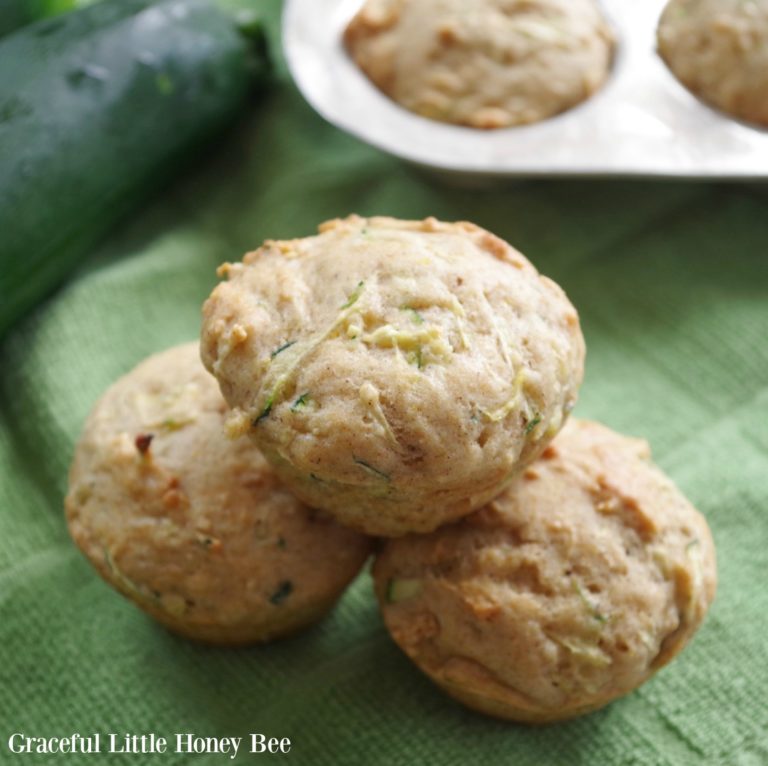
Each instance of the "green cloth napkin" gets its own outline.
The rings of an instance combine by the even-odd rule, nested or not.
[[[451,188],[330,128],[303,101],[280,68],[281,81],[238,127],[199,157],[198,167],[113,236],[73,279],[7,339],[0,359],[0,764],[224,764],[223,755],[12,756],[6,746],[12,732],[45,737],[98,732],[246,736],[253,731],[293,739],[289,756],[239,755],[236,761],[323,765],[536,766],[683,766],[691,763],[754,766],[768,763],[768,214],[764,187],[615,181],[519,181],[486,190]],[[223,260],[237,260],[264,239],[309,235],[322,220],[351,213],[472,220],[509,240],[561,284],[580,311],[589,350],[586,379],[576,414],[649,439],[658,461],[709,519],[719,549],[719,595],[703,628],[683,655],[638,691],[599,712],[559,726],[532,728],[490,720],[470,712],[445,697],[415,670],[389,639],[375,606],[369,574],[364,572],[328,618],[305,634],[269,646],[235,650],[202,647],[168,634],[101,581],[68,539],[62,511],[68,465],[84,418],[104,388],[148,354],[197,336],[201,303],[217,281],[213,270]],[[264,0],[276,42],[280,5]]]

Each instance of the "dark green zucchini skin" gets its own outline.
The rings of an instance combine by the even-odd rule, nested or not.
[[[0,0],[0,36],[3,36],[24,25],[29,22],[28,16],[26,10],[24,0]]]
[[[119,219],[145,201],[194,150],[234,118],[267,67],[263,36],[252,24],[244,35],[231,17],[210,0],[103,0],[95,5],[33,24],[0,41],[0,335],[56,285]]]
[[[0,36],[3,36],[19,28],[36,21],[70,11],[96,1],[97,0],[0,0]]]

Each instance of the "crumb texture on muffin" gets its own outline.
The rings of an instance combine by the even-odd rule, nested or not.
[[[701,623],[716,591],[715,549],[706,521],[652,462],[646,442],[621,436],[598,424],[571,420],[547,450],[498,498],[470,517],[425,536],[413,535],[388,542],[374,566],[377,593],[387,627],[398,644],[417,665],[450,694],[470,706],[492,715],[524,721],[542,722],[572,717],[597,708],[639,686],[681,650]]]
[[[359,570],[370,551],[368,539],[340,527],[300,503],[284,488],[250,439],[228,440],[224,426],[226,407],[215,380],[202,368],[198,343],[189,343],[150,357],[108,389],[92,411],[76,449],[65,506],[71,536],[104,579],[168,627],[194,638],[222,644],[267,640],[296,630],[325,614]]]
[[[665,9],[658,26],[658,45],[659,53],[678,80],[696,95],[712,106],[746,121],[768,126],[768,0],[671,0]]]
[[[583,374],[584,346],[576,311],[559,288],[505,242],[473,224],[352,217],[323,224],[320,235],[291,241],[270,241],[239,263],[222,267],[225,278],[205,304],[200,353],[234,411],[229,423],[233,433],[249,432],[286,484],[308,504],[328,510],[344,523],[371,534],[393,535],[430,530],[479,507],[496,495],[522,465],[536,457],[561,427],[574,403]]]
[[[379,89],[406,108],[428,118],[484,129],[499,128],[539,121],[570,108],[588,98],[605,82],[610,72],[615,38],[595,0],[401,0],[367,0],[345,30],[344,42],[353,60]]]

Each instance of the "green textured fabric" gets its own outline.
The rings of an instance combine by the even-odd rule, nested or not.
[[[9,337],[0,355],[0,763],[186,764],[229,763],[227,756],[11,756],[6,743],[12,731],[38,736],[116,732],[242,736],[254,731],[294,740],[289,756],[240,755],[237,760],[319,765],[487,765],[681,766],[692,764],[755,766],[768,763],[768,208],[765,187],[679,183],[555,180],[513,183],[488,190],[453,189],[347,137],[319,120],[281,73],[281,81],[240,126],[202,157],[197,168],[116,234],[72,280]],[[703,628],[682,656],[634,694],[580,720],[545,728],[531,728],[485,719],[454,704],[423,678],[389,640],[375,606],[369,574],[363,573],[329,618],[301,636],[266,647],[236,650],[204,648],[170,635],[104,584],[68,540],[61,507],[72,448],[88,410],[105,387],[147,355],[198,334],[200,304],[216,282],[215,266],[257,246],[265,237],[307,236],[320,221],[350,213],[474,220],[512,242],[564,287],[580,311],[589,351],[587,373],[577,413],[650,440],[657,460],[709,519],[718,546],[720,585],[717,599]],[[268,2],[273,31],[277,33],[277,3]]]

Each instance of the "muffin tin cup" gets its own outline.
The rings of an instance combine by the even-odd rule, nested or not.
[[[337,127],[382,150],[410,162],[462,180],[533,176],[660,177],[664,178],[768,180],[768,131],[744,124],[705,105],[676,80],[656,52],[656,27],[666,0],[603,0],[602,5],[618,37],[612,73],[604,87],[585,102],[555,117],[530,125],[487,131],[445,124],[410,113],[378,90],[349,57],[342,44],[343,29],[362,4],[361,0],[286,0],[283,23],[283,43],[289,69],[304,97],[320,115]]]

